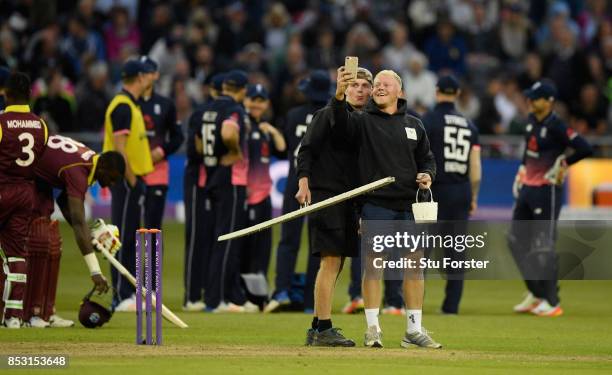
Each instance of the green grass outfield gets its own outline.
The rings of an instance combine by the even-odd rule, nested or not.
[[[334,324],[344,329],[344,333],[358,342],[358,348],[306,348],[303,344],[310,317],[300,313],[240,315],[182,313],[183,238],[182,225],[170,224],[165,227],[164,303],[189,323],[190,328],[183,330],[164,323],[164,345],[160,347],[135,346],[135,319],[133,314],[119,313],[102,329],[88,330],[79,326],[68,329],[24,329],[17,331],[0,330],[0,354],[69,354],[69,368],[54,370],[20,370],[13,373],[106,374],[214,374],[218,373],[265,374],[316,374],[405,373],[426,370],[429,374],[574,373],[612,373],[612,282],[561,282],[561,295],[566,314],[558,318],[540,318],[510,314],[511,306],[519,300],[524,289],[519,281],[467,281],[461,316],[443,316],[437,313],[444,288],[440,281],[428,281],[424,324],[445,347],[441,350],[402,349],[398,346],[406,324],[404,317],[383,316],[381,323],[384,330],[385,349],[366,349],[361,346],[365,324],[363,315],[354,316],[334,315]],[[60,314],[75,320],[79,301],[91,286],[84,263],[77,250],[70,229],[62,225],[65,242],[57,303]],[[340,280],[334,306],[338,311],[347,299],[348,274],[344,272]],[[302,253],[299,269],[304,269],[304,257]],[[1,373],[12,373],[2,368]]]

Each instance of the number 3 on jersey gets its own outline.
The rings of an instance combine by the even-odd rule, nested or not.
[[[26,167],[32,164],[35,158],[33,150],[34,144],[34,138],[32,134],[28,133],[23,133],[18,136],[18,140],[23,143],[25,140],[25,145],[23,146],[21,151],[26,155],[26,159],[24,160],[21,158],[15,160],[16,164],[21,167]]]

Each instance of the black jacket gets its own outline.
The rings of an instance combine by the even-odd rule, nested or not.
[[[386,177],[391,176],[396,178],[395,183],[375,191],[365,196],[365,202],[386,208],[399,211],[410,210],[418,187],[416,180],[417,173],[428,173],[434,180],[436,169],[435,158],[431,151],[428,139],[422,123],[419,119],[407,113],[406,100],[400,99],[398,105],[398,111],[392,115],[382,112],[371,99],[363,111],[348,112],[344,102],[332,98],[331,105],[334,116],[332,123],[332,131],[334,138],[339,139],[343,138],[351,144],[355,144],[359,149],[358,166],[361,185]]]
[[[331,124],[333,120],[333,111],[329,105],[316,112],[301,142],[297,157],[297,174],[298,180],[303,177],[308,177],[310,190],[323,190],[337,194],[345,192],[358,186],[357,150],[346,142],[332,139]],[[352,107],[346,104],[347,110],[352,111]]]

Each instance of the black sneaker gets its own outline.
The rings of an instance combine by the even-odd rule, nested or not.
[[[307,332],[305,344],[307,346],[312,346],[315,339],[317,332],[315,329],[311,328],[307,330]]]
[[[346,338],[338,331],[342,330],[334,327],[320,332],[317,332],[314,338],[312,345],[315,346],[340,347],[355,347],[355,342],[351,340]]]

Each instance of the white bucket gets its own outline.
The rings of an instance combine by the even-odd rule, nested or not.
[[[416,195],[416,203],[412,203],[412,209],[416,224],[423,223],[429,223],[437,221],[438,206],[437,202],[433,201],[433,194],[429,188],[431,198],[430,202],[418,202],[418,193],[420,189],[418,189]]]

